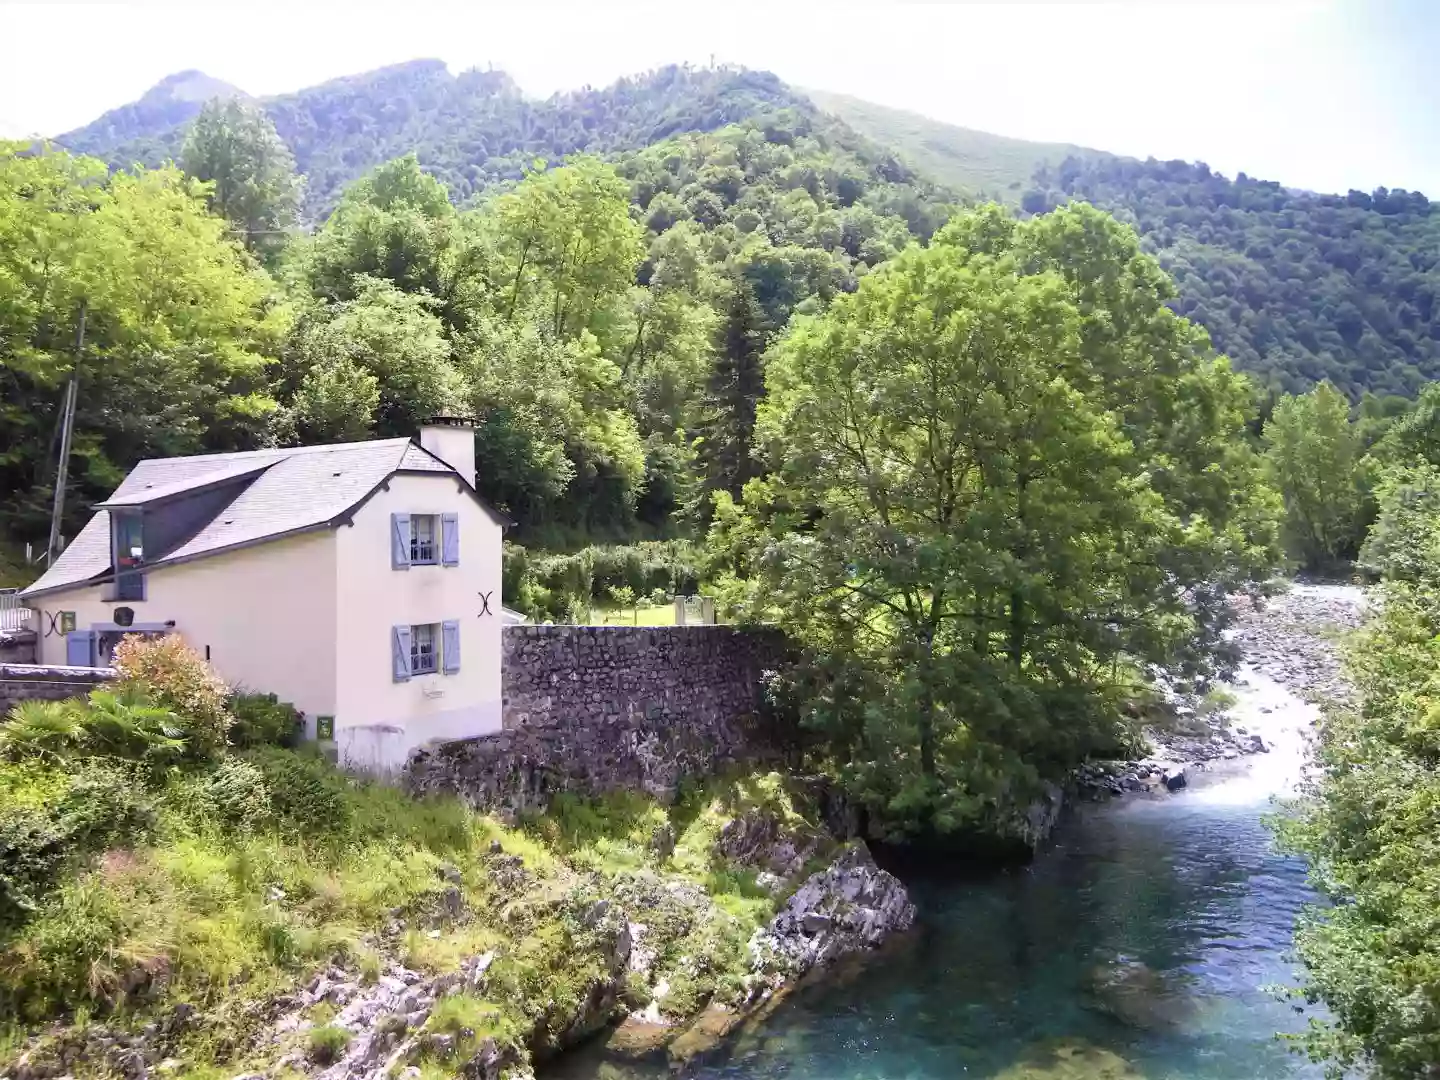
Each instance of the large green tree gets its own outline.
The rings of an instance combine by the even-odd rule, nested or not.
[[[1440,1063],[1440,910],[1436,903],[1436,869],[1440,864],[1440,625],[1440,470],[1418,461],[1409,470],[1393,472],[1380,487],[1380,521],[1366,546],[1365,561],[1382,576],[1367,624],[1345,650],[1356,699],[1330,702],[1319,728],[1308,779],[1280,832],[1284,841],[1307,859],[1312,881],[1330,902],[1307,910],[1297,926],[1296,942],[1304,967],[1301,992],[1327,1006],[1327,1016],[1307,1032],[1307,1050],[1334,1065],[1334,1075],[1363,1075],[1385,1080],[1432,1076]]]
[[[180,164],[186,173],[211,185],[207,199],[212,210],[232,223],[246,247],[268,262],[275,261],[296,225],[304,181],[296,172],[294,158],[263,110],[233,97],[208,102],[192,123],[181,151]]]
[[[1360,427],[1351,420],[1348,400],[1326,381],[1305,394],[1281,398],[1264,430],[1267,463],[1285,503],[1286,542],[1292,557],[1308,570],[1332,568],[1355,554],[1363,534],[1364,478]]]
[[[532,172],[516,190],[499,198],[492,212],[500,258],[495,279],[508,319],[525,312],[557,340],[574,336],[584,330],[602,332],[612,304],[630,287],[644,251],[642,228],[629,216],[628,188],[612,168],[590,159],[580,159],[558,169]]]
[[[1214,645],[1213,590],[1250,584],[1270,571],[1276,555],[1274,507],[1243,439],[1247,391],[1164,307],[1163,278],[1139,252],[1132,233],[1083,209],[1020,229],[989,211],[955,221],[928,250],[906,252],[818,317],[797,322],[769,355],[756,439],[772,474],[747,488],[748,527],[721,505],[723,539],[744,547],[751,609],[776,616],[826,671],[806,695],[805,713],[825,734],[833,765],[891,828],[1025,830],[1015,808],[1086,755],[1121,743],[1117,700],[1134,689],[1135,664],[1196,662],[1195,643]],[[1212,482],[1192,491],[1179,474],[1238,464],[1229,488]]]
[[[269,394],[267,366],[283,327],[283,312],[269,303],[271,284],[228,234],[227,222],[208,213],[202,187],[173,167],[107,177],[100,163],[55,153],[33,153],[27,144],[0,144],[0,445],[0,525],[14,536],[43,536],[53,479],[59,406],[75,360],[73,345],[81,304],[86,308],[85,347],[81,353],[68,529],[81,519],[87,502],[107,494],[137,458],[239,448],[262,439],[275,404]]]

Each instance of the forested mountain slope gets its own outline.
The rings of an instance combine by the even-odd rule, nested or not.
[[[1424,382],[1440,377],[1440,322],[1436,322],[1440,221],[1423,195],[1396,189],[1326,195],[1297,191],[1240,174],[1232,180],[1199,163],[1140,161],[1082,148],[1001,138],[840,95],[814,92],[811,98],[864,135],[890,146],[924,172],[967,193],[978,192],[1037,214],[1074,198],[1092,202],[1133,225],[1178,284],[1177,310],[1206,327],[1219,349],[1274,390],[1299,391],[1327,378],[1354,398],[1365,391],[1413,396]]]
[[[606,154],[639,149],[683,132],[713,130],[780,107],[812,107],[772,74],[732,68],[692,69],[672,66],[617,82],[602,89],[587,88],[538,100],[526,98],[504,72],[472,70],[453,76],[440,60],[418,60],[332,81],[261,102],[308,180],[306,214],[315,220],[332,210],[343,187],[385,161],[414,152],[426,170],[443,181],[460,203],[496,180],[516,180],[536,156],[555,160],[578,151]],[[178,155],[186,124],[199,110],[201,101],[172,99],[161,91],[168,79],[139,101],[55,140],[67,149],[100,157],[116,168],[139,162],[152,166]],[[166,109],[141,109],[152,96],[167,101]]]
[[[1032,214],[1074,198],[1093,202],[1132,223],[1179,284],[1178,309],[1206,327],[1220,349],[1275,390],[1299,390],[1327,377],[1353,398],[1365,391],[1413,395],[1424,381],[1440,376],[1440,326],[1433,321],[1437,225],[1425,197],[1401,191],[1316,196],[1243,176],[1227,179],[1202,164],[1132,160],[1060,144],[1033,143],[976,132],[835,94],[814,91],[808,99],[769,72],[668,67],[607,86],[528,100],[502,71],[472,71],[452,76],[440,61],[424,59],[342,79],[262,102],[307,180],[304,218],[315,224],[334,208],[344,187],[384,162],[413,151],[424,170],[444,182],[453,201],[463,205],[496,181],[517,181],[536,156],[553,161],[582,150],[615,160],[690,132],[707,132],[788,112],[858,151],[861,167],[906,188],[920,173],[971,197],[994,197]],[[237,95],[236,89],[190,71],[167,79],[143,98],[57,140],[64,146],[100,157],[114,167],[177,158],[188,124],[206,94]],[[885,196],[918,236],[929,234],[919,203],[936,203],[934,189],[910,195],[896,189]],[[713,176],[698,181],[729,210],[741,206],[746,184]],[[690,214],[701,226],[720,219],[701,198]],[[778,180],[779,187],[816,185],[798,172]],[[836,247],[856,256],[854,232]],[[831,183],[826,189],[844,204],[845,192]],[[643,189],[636,200],[651,214]]]
[[[1424,195],[1399,189],[1331,196],[1300,192],[1241,174],[1231,180],[1198,163],[1071,158],[1054,168],[1042,168],[1023,204],[1035,213],[1069,199],[1089,200],[1133,224],[1178,283],[1178,310],[1206,327],[1220,350],[1269,384],[1294,392],[1327,378],[1354,397],[1364,390],[1413,396],[1424,382],[1440,378],[1440,313],[1435,302],[1440,286],[1440,218]]]
[[[181,128],[198,114],[205,102],[214,98],[246,98],[247,94],[233,86],[193,69],[167,76],[134,102],[110,110],[84,127],[60,136],[58,140],[69,150],[108,159],[113,167],[125,167],[136,161],[155,165],[178,150]]]
[[[1035,172],[1046,164],[1055,165],[1071,157],[1111,157],[1105,153],[1065,143],[1046,143],[1014,138],[944,123],[910,111],[892,108],[847,95],[806,88],[806,95],[823,110],[844,121],[857,132],[891,147],[932,178],[967,194],[1018,206],[1024,193],[1031,188]]]

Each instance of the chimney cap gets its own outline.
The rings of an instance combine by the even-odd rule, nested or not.
[[[466,417],[447,415],[436,415],[422,421],[422,427],[463,427],[474,428],[479,425],[473,417]]]

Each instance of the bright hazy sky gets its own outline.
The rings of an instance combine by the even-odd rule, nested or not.
[[[1237,171],[1317,190],[1406,186],[1440,197],[1440,64],[1440,0],[1134,0],[1128,3],[796,3],[548,4],[531,0],[504,4],[366,3],[20,3],[0,1],[0,135],[58,134],[135,98],[168,73],[194,67],[256,95],[279,94],[342,75],[419,57],[440,57],[454,70],[490,65],[506,70],[533,96],[609,80],[665,63],[715,59],[771,70],[793,84],[839,91],[970,127],[1025,138],[1066,141],[1131,155],[1203,160],[1229,174]]]

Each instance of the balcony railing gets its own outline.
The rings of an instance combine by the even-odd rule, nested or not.
[[[0,631],[30,629],[34,627],[33,617],[34,613],[22,600],[17,589],[0,589]]]

